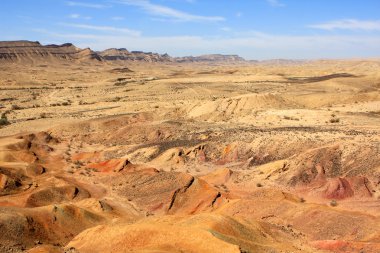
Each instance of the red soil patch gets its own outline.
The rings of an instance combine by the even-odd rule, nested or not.
[[[122,170],[130,168],[133,165],[126,159],[113,159],[109,160],[97,163],[93,163],[86,166],[89,168],[95,169],[100,172],[118,172]]]
[[[329,250],[330,251],[336,251],[341,250],[347,247],[348,246],[348,242],[337,240],[324,240],[322,241],[317,241],[311,242],[311,245],[319,249]]]
[[[326,190],[324,192],[323,197],[330,199],[342,199],[354,196],[354,192],[349,181],[347,179],[343,178],[337,178],[335,179],[329,180],[329,181],[326,186]]]

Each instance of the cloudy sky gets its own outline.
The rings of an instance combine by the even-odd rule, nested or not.
[[[44,44],[58,44],[70,42],[80,47],[89,47],[95,50],[100,50],[112,47],[166,53],[175,56],[196,55],[213,53],[238,54],[248,59],[266,59],[281,58],[296,59],[380,57],[380,0],[374,0],[167,0],[71,0],[0,0],[0,40],[28,40],[39,41]]]

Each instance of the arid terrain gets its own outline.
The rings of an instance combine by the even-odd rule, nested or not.
[[[152,53],[130,52],[125,49],[111,49],[101,52],[79,49],[70,44],[43,46],[35,42],[0,42],[0,252],[56,253],[131,252],[145,253],[184,252],[289,253],[293,252],[380,253],[380,59],[292,61],[288,60],[247,61],[237,56],[212,55],[176,58]]]

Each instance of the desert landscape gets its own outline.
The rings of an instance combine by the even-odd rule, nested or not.
[[[197,57],[181,57],[116,48],[99,51],[79,48],[72,44],[46,45],[30,41],[3,41],[0,47],[0,252],[60,253],[121,252],[158,252],[289,253],[293,252],[380,253],[380,59],[322,60],[284,60],[248,61],[236,55],[205,55]]]

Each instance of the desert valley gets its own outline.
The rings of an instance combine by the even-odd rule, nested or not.
[[[3,41],[0,47],[0,252],[59,253],[122,252],[265,253],[317,252],[324,253],[379,253],[380,246],[380,59],[322,60],[284,60],[248,61],[236,55],[207,55],[195,57],[175,57],[165,54],[149,53],[116,48],[100,51],[79,48],[72,44],[46,45],[29,41]]]

